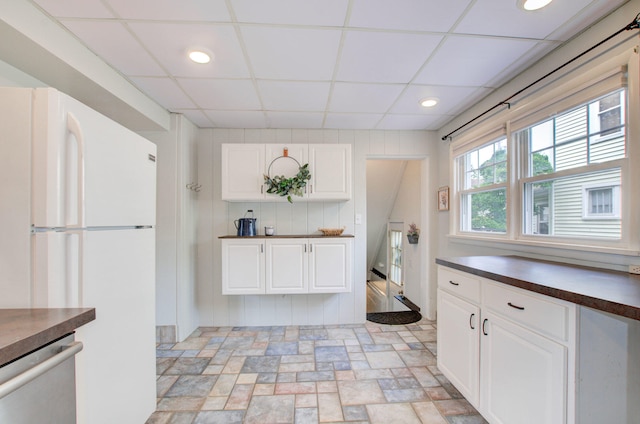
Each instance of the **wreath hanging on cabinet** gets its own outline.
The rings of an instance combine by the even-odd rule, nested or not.
[[[308,163],[301,166],[299,162],[295,158],[288,156],[288,152],[286,148],[284,151],[284,155],[276,158],[272,161],[268,169],[268,173],[264,175],[265,184],[267,187],[267,193],[272,194],[276,194],[282,197],[286,196],[289,203],[293,203],[291,195],[303,197],[303,190],[311,176],[308,167]],[[287,178],[283,175],[278,175],[271,177],[271,168],[274,162],[283,158],[287,158],[295,161],[298,166],[298,172],[295,176]]]

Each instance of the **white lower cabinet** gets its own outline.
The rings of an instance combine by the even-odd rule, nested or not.
[[[226,295],[260,294],[340,293],[352,291],[352,272],[353,240],[347,237],[335,238],[276,238],[264,239],[236,238],[222,239],[222,293]]]
[[[492,424],[558,424],[573,423],[575,419],[575,399],[576,307],[572,304],[440,266],[438,277],[438,366],[441,371],[475,408]]]
[[[461,393],[474,407],[479,408],[479,362],[480,356],[479,345],[480,307],[440,289],[438,293],[438,367],[445,374]]]
[[[265,246],[264,240],[254,239],[228,239],[222,241],[222,294],[261,294],[265,292],[265,256],[264,252]]]

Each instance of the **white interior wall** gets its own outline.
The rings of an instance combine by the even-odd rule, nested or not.
[[[198,178],[203,187],[198,198],[198,274],[197,297],[200,325],[297,325],[363,323],[366,313],[366,159],[377,157],[426,160],[438,143],[433,132],[419,131],[374,131],[285,129],[280,130],[224,129],[203,129],[198,132]],[[298,295],[222,296],[221,289],[220,257],[221,252],[219,236],[234,234],[233,220],[244,215],[247,208],[255,211],[260,227],[263,220],[275,220],[278,234],[307,234],[322,226],[346,226],[345,233],[354,234],[354,284],[352,293],[317,295]],[[353,198],[346,202],[296,202],[292,205],[285,203],[231,203],[221,200],[220,173],[221,143],[339,143],[353,145]],[[436,281],[426,277],[431,272],[435,277],[435,267],[424,265],[422,281]],[[362,225],[354,225],[356,213],[362,217]],[[426,262],[431,264],[434,258],[432,253]],[[429,175],[431,181],[436,180],[434,173]],[[435,194],[435,187],[427,188]],[[423,218],[420,222],[428,222],[429,218]],[[436,172],[430,166],[428,172]],[[426,175],[422,172],[423,182]]]

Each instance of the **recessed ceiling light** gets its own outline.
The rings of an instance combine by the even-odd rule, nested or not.
[[[518,0],[518,6],[527,11],[532,11],[540,9],[548,5],[553,0]]]
[[[200,50],[191,50],[188,54],[189,58],[194,62],[200,64],[206,64],[210,62],[211,60],[211,55],[208,53],[204,51]]]
[[[423,107],[427,108],[435,106],[438,102],[439,100],[436,98],[432,97],[430,98],[426,98],[420,101],[420,105]]]

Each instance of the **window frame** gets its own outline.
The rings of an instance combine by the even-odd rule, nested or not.
[[[534,251],[538,248],[553,248],[627,255],[640,255],[640,217],[635,216],[640,208],[640,196],[629,196],[633,190],[638,191],[640,172],[629,165],[632,160],[640,161],[640,146],[634,146],[636,139],[640,138],[640,120],[633,119],[640,114],[639,58],[631,49],[614,57],[604,58],[586,72],[572,76],[570,72],[548,84],[546,89],[520,101],[518,105],[505,110],[466,131],[456,140],[450,144],[452,195],[449,237],[457,241],[486,246],[496,243],[506,243],[519,250]],[[626,101],[620,106],[625,114],[625,128],[626,146],[625,157],[602,163],[593,163],[583,167],[559,171],[553,178],[619,167],[621,177],[619,194],[625,203],[621,206],[620,215],[622,229],[620,238],[615,240],[598,238],[547,236],[525,234],[524,201],[525,183],[550,179],[548,173],[525,179],[520,177],[526,170],[526,154],[514,139],[513,134],[544,119],[593,100],[619,88],[626,88]],[[471,233],[463,230],[461,223],[461,199],[459,189],[460,172],[456,158],[491,140],[486,134],[497,131],[496,127],[502,129],[507,136],[508,164],[507,198],[519,201],[507,200],[507,233],[499,236],[477,232]],[[618,135],[606,134],[604,140]]]

